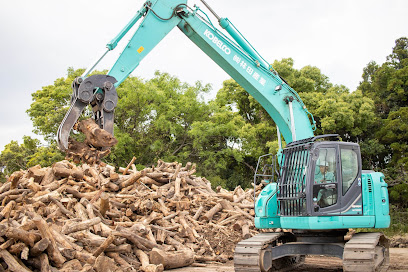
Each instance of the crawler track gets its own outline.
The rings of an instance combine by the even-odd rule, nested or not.
[[[261,233],[253,237],[245,240],[244,240],[236,245],[234,257],[234,266],[235,272],[239,272],[280,271],[289,271],[303,262],[305,258],[302,256],[289,256],[273,260],[266,258],[265,263],[263,257],[264,251],[269,245],[276,246],[285,242],[285,233]]]
[[[303,255],[285,256],[277,259],[273,259],[270,253],[274,247],[278,247],[286,243],[295,244],[297,243],[290,243],[297,239],[290,233],[261,233],[253,237],[245,240],[237,244],[234,256],[234,268],[235,272],[253,272],[290,271],[299,265],[303,263],[304,259]],[[344,244],[343,257],[343,271],[348,272],[363,272],[369,271],[382,272],[387,271],[389,264],[389,240],[381,233],[357,233],[349,241]],[[298,254],[305,254],[301,250]],[[321,255],[325,255],[323,251]]]
[[[346,272],[376,271],[382,272],[387,270],[389,266],[389,250],[388,239],[381,233],[357,233],[345,244],[343,256],[343,270]]]

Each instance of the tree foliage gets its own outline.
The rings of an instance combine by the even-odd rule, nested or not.
[[[0,180],[4,182],[6,176],[12,173],[21,169],[25,169],[32,166],[39,164],[45,167],[50,165],[55,162],[64,159],[62,154],[55,146],[41,146],[41,142],[37,139],[32,138],[28,136],[24,136],[22,145],[16,141],[12,141],[6,145],[0,155],[0,169],[2,169],[0,177]]]
[[[404,37],[396,40],[391,54],[387,57],[387,61],[381,65],[371,62],[363,69],[363,80],[360,84],[359,88],[364,95],[373,99],[375,106],[376,121],[370,128],[371,133],[366,136],[366,143],[375,143],[375,145],[370,144],[366,145],[367,149],[371,149],[371,159],[376,167],[383,169],[389,179],[391,200],[401,205],[406,206],[408,202],[408,176],[407,172],[408,168],[408,38]]]

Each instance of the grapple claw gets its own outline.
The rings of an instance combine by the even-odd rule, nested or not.
[[[80,117],[83,110],[88,104],[92,105],[94,119],[99,126],[108,132],[113,135],[114,108],[116,107],[118,99],[117,93],[113,83],[117,82],[114,77],[107,75],[93,75],[82,81],[80,78],[75,79],[72,85],[73,91],[71,99],[71,105],[59,127],[57,134],[57,142],[60,149],[64,151],[68,150],[68,138],[73,127]]]

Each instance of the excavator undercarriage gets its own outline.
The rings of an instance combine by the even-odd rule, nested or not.
[[[334,230],[330,231],[305,231],[283,232],[269,232],[261,233],[248,239],[244,240],[237,244],[234,257],[234,267],[236,272],[251,272],[290,271],[304,262],[306,255],[320,255],[336,257],[343,259],[343,271],[354,271],[358,272],[367,271],[387,271],[389,264],[389,248],[388,239],[381,233],[358,233],[354,235],[348,240],[343,239],[348,230]]]

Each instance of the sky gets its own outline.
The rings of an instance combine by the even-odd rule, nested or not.
[[[327,76],[333,84],[343,84],[353,92],[359,84],[364,67],[371,61],[382,64],[391,52],[397,38],[408,36],[408,20],[406,14],[408,10],[408,1],[404,0],[231,0],[205,0],[219,16],[229,18],[239,30],[268,62],[290,57],[294,59],[295,68],[299,69],[307,65],[316,66]],[[26,112],[32,102],[31,94],[44,86],[51,85],[57,78],[66,77],[68,68],[87,68],[106,50],[105,45],[112,39],[143,5],[144,1],[136,0],[81,0],[15,0],[0,2],[0,81],[0,152],[12,139],[22,143],[22,136],[27,135],[41,139],[33,133],[32,123]],[[230,77],[176,28],[144,59],[132,75],[147,79],[151,79],[156,70],[176,76],[182,81],[192,84],[199,80],[204,84],[211,83],[213,90],[208,98],[214,97],[222,82]],[[105,58],[96,69],[109,69],[112,65],[130,36],[126,36],[120,45]],[[192,0],[187,3],[192,7],[196,4],[205,11],[204,5],[198,0]]]

